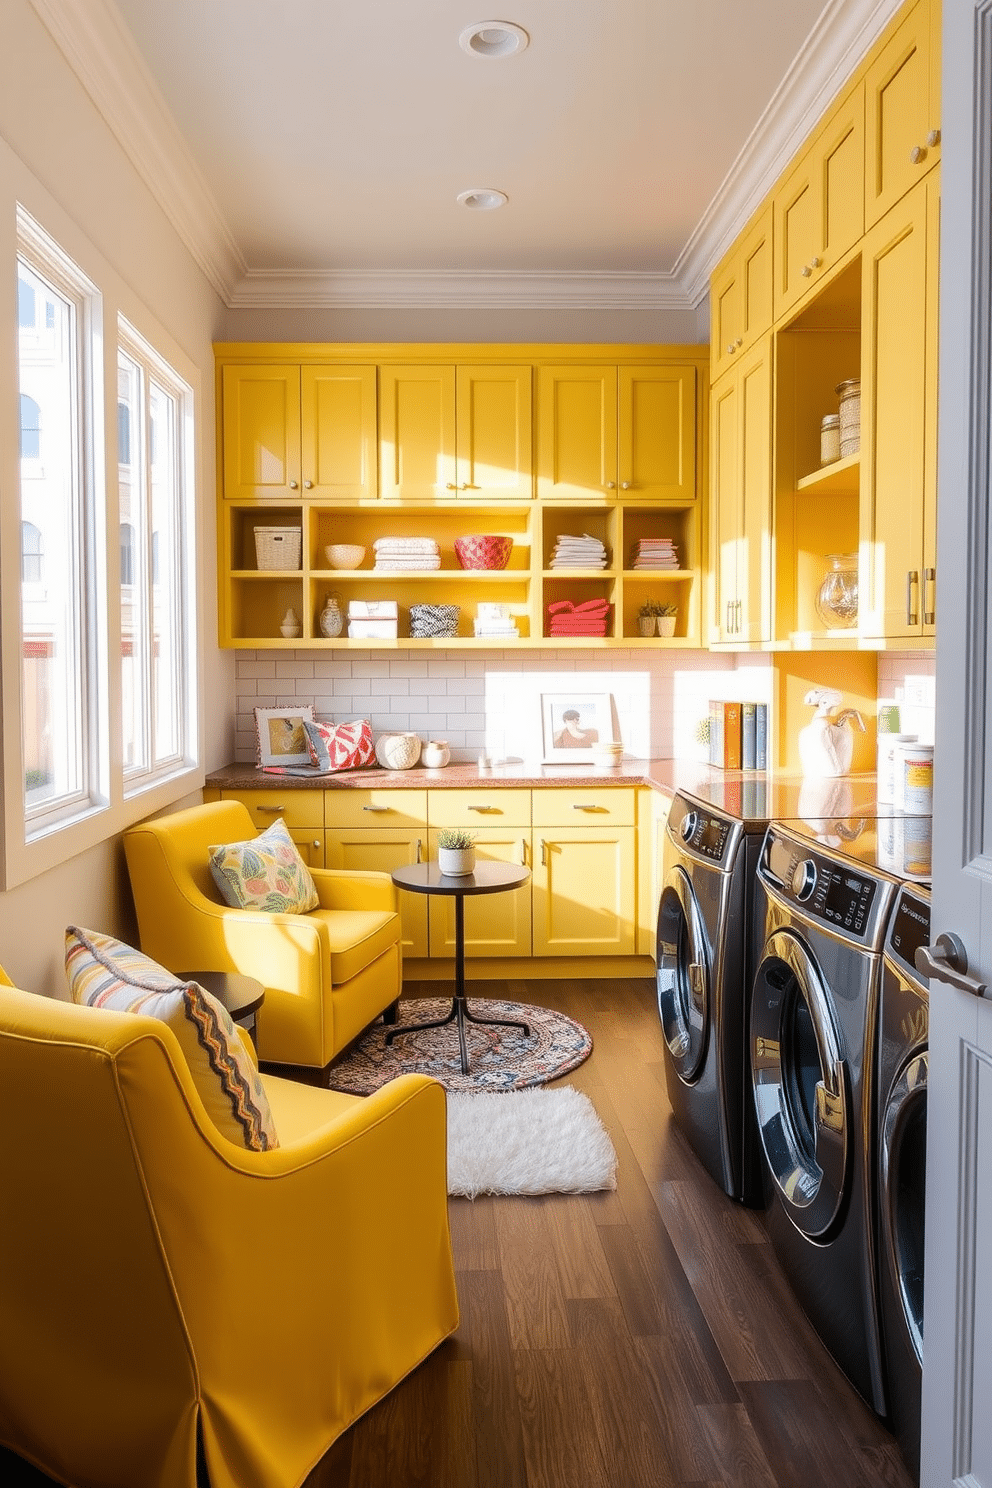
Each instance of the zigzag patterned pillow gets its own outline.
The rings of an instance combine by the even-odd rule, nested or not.
[[[225,902],[232,907],[275,913],[305,913],[319,906],[319,898],[312,878],[284,822],[280,818],[253,840],[208,847],[210,870]]]
[[[228,1140],[254,1151],[268,1151],[280,1146],[265,1091],[228,1011],[213,996],[195,982],[184,982],[136,949],[109,936],[70,925],[65,934],[65,968],[73,1000],[82,1005],[151,1016],[168,1025],[178,1039],[198,1093],[214,1125]]]
[[[303,720],[309,755],[312,763],[322,772],[334,772],[362,766],[375,760],[375,752],[371,722],[365,719],[339,724]]]

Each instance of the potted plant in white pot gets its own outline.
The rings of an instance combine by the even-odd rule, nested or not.
[[[644,602],[641,606],[638,613],[638,626],[640,635],[646,638],[655,636],[656,630],[656,621],[661,611],[661,607],[658,601],[652,599]]]
[[[445,876],[458,876],[470,874],[475,870],[476,858],[473,833],[463,829],[445,828],[438,835],[438,862],[440,870]]]
[[[678,611],[678,606],[671,601],[658,604],[656,612],[657,622],[657,634],[661,637],[670,637],[674,636]]]

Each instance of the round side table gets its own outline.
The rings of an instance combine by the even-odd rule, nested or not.
[[[415,893],[452,897],[455,901],[455,988],[450,1012],[443,1019],[390,1028],[386,1034],[386,1045],[405,1034],[446,1025],[455,1021],[458,1033],[462,1074],[470,1072],[465,1032],[465,1021],[481,1025],[517,1028],[529,1037],[529,1025],[521,1021],[479,1018],[470,1012],[465,991],[464,901],[467,897],[505,892],[521,886],[530,879],[530,870],[522,866],[492,862],[477,863],[474,873],[462,875],[444,875],[435,861],[396,868],[391,875],[395,886]]]

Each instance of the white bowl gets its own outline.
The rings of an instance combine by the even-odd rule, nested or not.
[[[357,569],[365,559],[366,550],[364,546],[356,544],[333,544],[326,547],[324,551],[328,562],[331,567],[337,569]]]

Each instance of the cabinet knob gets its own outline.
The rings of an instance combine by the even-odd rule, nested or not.
[[[628,481],[621,482],[621,487],[623,490],[627,490],[631,489],[632,483]]]
[[[727,355],[731,355],[734,354],[736,348],[734,343],[728,343],[726,350]]]
[[[304,482],[304,487],[307,489],[311,489],[313,486],[313,482],[307,478]]]
[[[810,265],[804,265],[800,271],[803,278],[807,278],[811,277],[812,269]]]
[[[609,490],[615,489],[617,483],[613,481],[606,481],[606,489],[611,489]]]
[[[926,140],[926,145],[930,148],[935,148],[940,144],[941,138],[941,132],[939,127],[930,131]]]
[[[811,268],[816,269],[820,267],[822,260],[818,256],[814,256],[811,260]]]
[[[740,349],[743,344],[743,337],[738,337],[734,343],[734,350]]]
[[[919,163],[925,158],[926,152],[926,148],[916,145],[910,150],[910,162],[915,164]]]
[[[312,845],[314,849],[318,849],[321,847],[321,843],[319,839],[313,839]]]
[[[294,490],[298,488],[298,481],[295,479],[291,479],[289,482],[289,487]]]

